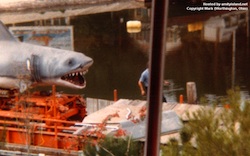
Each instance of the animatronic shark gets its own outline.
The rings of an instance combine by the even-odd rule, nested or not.
[[[69,87],[71,88],[82,89],[85,87],[86,83],[84,76],[88,69],[93,63],[93,60],[81,53],[65,50],[42,46],[34,45],[29,44],[20,42],[14,38],[14,37],[3,24],[0,20],[0,88],[13,89],[18,89],[22,92],[26,90],[28,86],[41,85],[57,85]]]

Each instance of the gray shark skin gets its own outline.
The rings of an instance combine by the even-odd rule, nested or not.
[[[78,89],[82,89],[86,87],[86,82],[84,76],[90,66],[93,64],[93,60],[81,53],[65,50],[48,47],[29,44],[20,42],[14,38],[12,34],[8,30],[0,20],[0,88],[11,89],[19,89],[21,92],[26,90],[28,86],[45,85],[56,85],[68,87]]]

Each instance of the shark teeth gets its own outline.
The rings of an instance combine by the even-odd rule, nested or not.
[[[62,80],[72,83],[79,86],[84,86],[85,84],[85,80],[84,76],[87,72],[87,70],[83,71],[73,72],[65,75],[61,77]]]

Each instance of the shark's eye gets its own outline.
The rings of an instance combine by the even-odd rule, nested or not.
[[[67,65],[72,66],[73,66],[75,61],[73,60],[75,59],[68,59],[67,64]]]

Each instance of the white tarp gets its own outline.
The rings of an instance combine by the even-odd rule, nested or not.
[[[178,132],[183,126],[182,122],[176,113],[172,110],[169,110],[162,113],[162,119],[161,130],[161,134],[169,134],[174,132]],[[146,134],[146,120],[143,121],[138,123],[134,123],[131,121],[127,120],[120,123],[121,124],[121,128],[126,131],[127,134],[128,132],[128,135],[131,135],[133,139],[138,139],[145,138]]]

